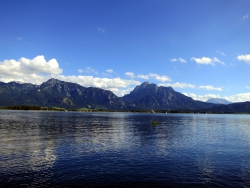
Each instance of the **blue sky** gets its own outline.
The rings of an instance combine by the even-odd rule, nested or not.
[[[205,101],[209,98],[214,97],[224,98],[234,102],[250,100],[250,4],[250,0],[191,0],[187,1],[181,0],[95,0],[73,1],[66,0],[58,1],[40,0],[36,1],[28,0],[0,0],[0,81],[6,82],[17,81],[40,84],[52,77],[67,81],[78,83],[86,87],[93,86],[111,90],[119,96],[129,93],[135,86],[145,81],[164,86],[172,86],[175,90],[195,99]]]

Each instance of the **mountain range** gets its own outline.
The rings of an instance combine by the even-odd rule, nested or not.
[[[55,107],[75,109],[83,108],[94,109],[124,110],[148,110],[152,109],[157,110],[195,110],[208,109],[212,112],[214,108],[219,111],[223,111],[227,105],[219,106],[221,105],[205,102],[197,101],[180,93],[175,91],[172,87],[157,86],[156,84],[145,82],[137,86],[128,94],[122,97],[118,97],[111,91],[93,87],[84,87],[78,84],[58,80],[53,78],[39,85],[31,84],[27,83],[11,82],[8,83],[0,82],[0,106],[29,105],[48,107]],[[236,108],[236,112],[240,109]]]

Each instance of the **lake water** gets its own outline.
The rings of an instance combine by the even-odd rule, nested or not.
[[[177,114],[147,114],[125,113],[88,113],[66,112],[18,111],[2,111],[0,113],[0,187],[135,187],[215,187],[219,186],[230,187],[250,187],[250,115],[243,115]],[[160,125],[151,125],[151,120],[160,121]]]

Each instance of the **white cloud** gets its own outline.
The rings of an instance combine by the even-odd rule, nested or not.
[[[148,80],[149,79],[149,75],[144,75],[140,74],[139,73],[138,78],[147,79]]]
[[[186,63],[186,60],[181,58],[179,58],[179,61],[183,63]]]
[[[158,84],[160,86],[170,86],[174,88],[195,88],[195,85],[191,84],[183,83],[175,82],[177,83],[170,83],[166,84],[162,83]]]
[[[212,94],[201,95],[197,95],[193,93],[182,93],[185,95],[194,99],[195,100],[197,100],[206,102],[208,99],[213,98],[221,98],[221,96],[220,95]]]
[[[37,75],[46,74],[58,74],[62,73],[62,69],[59,68],[59,64],[57,63],[56,59],[52,59],[47,62],[46,61],[43,56],[38,56],[33,59],[28,59],[23,57],[16,61],[17,60],[5,60],[1,62],[0,63],[0,76],[1,78],[5,78],[7,79],[13,75],[15,75],[16,78],[21,77],[28,77],[33,74],[39,74]]]
[[[183,93],[183,94],[192,98],[195,100],[197,100],[204,101],[204,102],[211,98],[222,98],[227,100],[231,102],[241,102],[250,101],[250,93],[242,93],[230,96],[222,97],[219,95],[213,94],[197,95],[193,93]]]
[[[179,59],[174,58],[172,59],[170,59],[170,61],[175,62],[180,61],[178,62],[185,63],[186,63],[186,60],[182,58],[177,58]]]
[[[95,87],[113,91],[117,96],[121,96],[125,94],[126,94],[127,91],[132,91],[127,88],[127,87],[132,85],[135,86],[141,84],[141,82],[134,80],[127,80],[119,78],[101,78],[90,76],[85,76],[77,75],[79,76],[72,75],[68,76],[62,75],[49,75],[41,76],[32,74],[32,75],[24,77],[20,77],[19,79],[15,79],[15,75],[14,74],[12,78],[0,78],[0,81],[5,82],[15,81],[19,81],[25,83],[41,84],[42,83],[50,79],[51,78],[53,78],[68,82],[77,83],[85,87]]]
[[[118,78],[100,78],[91,76],[71,75],[68,76],[62,75],[62,70],[56,60],[57,59],[52,59],[47,62],[44,58],[44,56],[38,56],[33,59],[20,58],[19,60],[5,60],[0,63],[0,81],[5,82],[15,81],[19,81],[25,83],[41,84],[51,78],[53,78],[69,82],[77,83],[81,85],[86,87],[90,86],[110,90],[119,96],[123,95],[127,92],[131,91],[131,86],[139,85],[141,82],[134,80],[129,80]],[[79,68],[78,72],[82,72],[86,71],[93,72],[97,72],[93,69],[89,67],[83,70]]]
[[[196,63],[201,64],[212,64],[212,63],[211,59],[206,57],[200,58],[196,58],[192,57],[191,60],[194,60]]]
[[[138,75],[138,78],[147,79],[152,78],[162,82],[170,81],[172,80],[168,77],[164,75],[161,75],[163,76],[156,74],[150,73],[147,75],[141,75],[143,74]]]
[[[223,91],[222,90],[222,88],[220,87],[214,87],[210,85],[206,86],[199,86],[200,89],[213,90]]]
[[[106,71],[102,73],[103,76],[112,77],[113,74],[119,75],[111,69],[107,69]]]
[[[227,100],[233,102],[241,102],[250,101],[250,93],[241,93],[239,94],[234,95],[226,97],[224,98]]]
[[[113,70],[111,69],[107,69],[106,72],[111,73],[113,73]]]
[[[106,31],[102,28],[98,28],[97,30],[102,33],[104,33]]]
[[[101,78],[90,76],[75,76],[73,75],[71,76],[57,75],[55,78],[62,80],[73,82],[80,84],[86,87],[90,87],[89,86],[93,87],[97,87],[105,89],[116,88],[125,88],[129,86],[130,85],[137,85],[141,83],[139,81],[131,80],[126,80],[119,78]]]
[[[218,53],[222,55],[222,56],[226,56],[225,53],[224,53],[220,51],[215,51]]]
[[[110,88],[110,92],[111,91],[116,94],[116,95],[120,97],[125,95],[131,92],[134,88],[135,87],[131,87],[126,89]]]
[[[82,69],[78,69],[79,74],[80,73],[83,73],[83,70]]]
[[[192,57],[191,60],[193,60],[197,63],[199,64],[212,65],[213,65],[214,67],[215,63],[219,63],[224,65],[224,62],[221,61],[217,58],[216,57],[212,58],[205,57],[199,58]]]
[[[245,54],[247,55],[241,55],[236,58],[241,61],[245,61],[245,62],[250,64],[250,54]]]
[[[152,77],[157,80],[163,82],[170,81],[172,80],[168,77],[164,75],[161,76],[156,74],[150,74],[152,73],[148,74],[151,76],[149,77]]]
[[[170,81],[172,80],[168,77],[164,75],[161,75],[150,73],[146,75],[140,74],[136,76],[133,72],[126,72],[125,75],[130,77],[132,78],[136,78],[136,77],[138,78],[145,79],[147,80],[151,78],[162,82]]]
[[[244,14],[243,19],[247,19],[248,18],[248,14],[246,15],[245,16]]]
[[[135,77],[134,73],[132,72],[126,72],[125,75],[131,78],[131,79]]]

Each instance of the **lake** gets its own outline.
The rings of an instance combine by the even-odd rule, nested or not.
[[[0,110],[0,187],[168,187],[216,187],[220,186],[229,187],[250,187],[250,115],[223,115],[201,114],[151,114],[129,113],[95,113],[24,111],[10,111]],[[161,122],[161,124],[152,125],[151,120]]]

